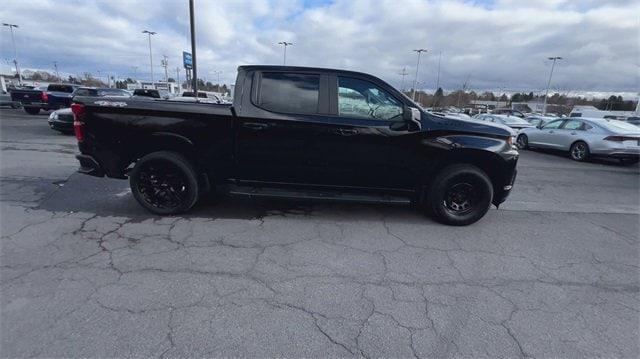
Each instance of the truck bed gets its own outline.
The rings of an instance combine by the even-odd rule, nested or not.
[[[214,163],[227,167],[232,158],[233,122],[234,117],[230,104],[193,103],[159,99],[133,98],[128,99],[109,97],[75,97],[73,102],[85,105],[85,113],[82,120],[83,124],[84,139],[78,143],[81,153],[92,156],[100,165],[106,175],[110,177],[123,178],[127,166],[152,149],[163,149],[181,147],[190,147],[199,154],[193,158],[198,162]]]

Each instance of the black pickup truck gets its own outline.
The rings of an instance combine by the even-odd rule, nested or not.
[[[79,145],[80,172],[96,176],[129,179],[133,196],[144,207],[157,215],[175,214],[189,210],[203,193],[210,192],[239,195],[404,204],[415,204],[443,223],[465,226],[482,218],[492,204],[498,206],[509,194],[515,179],[518,153],[513,143],[514,132],[504,126],[442,117],[424,111],[403,94],[376,77],[358,72],[315,68],[276,66],[239,66],[233,104],[189,103],[158,99],[122,99],[75,97],[72,109],[75,117],[74,128]]]
[[[26,112],[33,115],[37,114],[42,110],[56,110],[62,108],[67,108],[71,105],[72,94],[78,87],[77,85],[67,84],[49,84],[46,88],[42,87],[31,89],[15,89],[11,91],[11,96],[12,100],[21,104]]]

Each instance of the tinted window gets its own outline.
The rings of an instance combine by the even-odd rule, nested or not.
[[[63,92],[70,93],[74,92],[74,87],[69,85],[51,84],[47,86],[47,91],[58,92]]]
[[[563,121],[564,120],[557,120],[550,122],[543,126],[543,129],[555,129],[559,128]]]
[[[98,91],[97,92],[97,96],[129,96],[129,93],[123,90],[117,89],[103,89]]]
[[[573,120],[568,120],[565,124],[563,128],[569,130],[575,130],[582,129],[582,123],[581,121]]]
[[[92,90],[88,89],[79,89],[74,92],[74,96],[92,96]]]
[[[362,80],[345,77],[338,77],[338,99],[339,115],[341,116],[368,119],[383,120],[388,120],[401,115],[403,111],[401,103],[388,93],[372,83]]]
[[[258,105],[268,110],[278,112],[304,114],[314,114],[318,112],[318,105],[320,76],[316,75],[285,73],[263,73],[261,78]]]

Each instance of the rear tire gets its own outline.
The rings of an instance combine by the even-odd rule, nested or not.
[[[36,107],[24,107],[25,112],[31,115],[35,115],[39,114],[40,110],[40,108]]]
[[[178,153],[166,151],[157,151],[149,154],[138,160],[129,175],[132,194],[139,204],[152,213],[160,215],[172,215],[186,212],[197,202],[199,195],[199,189],[197,173],[188,159]]]
[[[493,197],[493,187],[491,181],[484,171],[472,165],[466,164],[457,164],[448,166],[439,172],[427,192],[427,209],[434,219],[445,224],[457,226],[463,226],[471,224],[482,218],[490,208]]]
[[[571,145],[570,150],[570,156],[573,160],[581,162],[587,161],[590,155],[589,145],[583,141],[577,141]]]

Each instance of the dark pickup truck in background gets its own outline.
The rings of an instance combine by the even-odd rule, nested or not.
[[[25,112],[34,115],[38,114],[42,110],[56,110],[62,108],[68,108],[71,104],[72,94],[78,87],[77,85],[61,84],[50,84],[45,88],[41,87],[33,89],[13,89],[11,92],[11,96],[12,100],[21,104],[24,108]]]
[[[156,214],[166,215],[188,211],[203,193],[212,191],[237,195],[339,200],[401,204],[416,204],[441,222],[454,225],[467,225],[482,218],[492,204],[497,206],[507,198],[515,179],[518,153],[513,143],[515,132],[503,126],[448,118],[428,113],[390,85],[372,75],[342,70],[278,66],[240,66],[238,70],[233,104],[188,103],[169,100],[73,97],[74,128],[81,154],[77,156],[81,166],[79,171],[90,175],[129,179],[133,196],[143,207]]]

